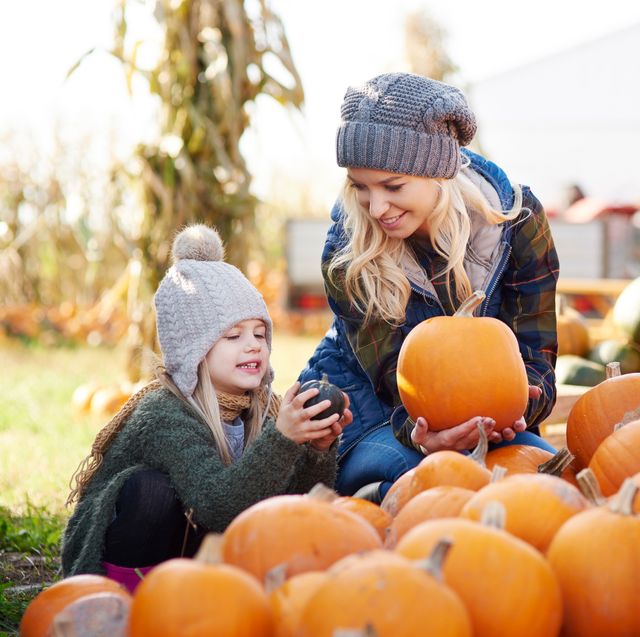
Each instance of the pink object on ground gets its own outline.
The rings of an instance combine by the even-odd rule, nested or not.
[[[133,594],[137,586],[142,580],[138,574],[137,570],[144,576],[151,570],[155,567],[154,566],[150,566],[134,568],[115,565],[107,562],[102,563],[106,571],[106,576],[124,586],[129,592]]]

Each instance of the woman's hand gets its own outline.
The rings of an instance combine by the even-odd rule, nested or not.
[[[425,454],[441,450],[453,450],[460,451],[470,449],[478,445],[480,434],[478,428],[478,424],[482,425],[490,441],[495,439],[496,433],[492,431],[496,423],[492,418],[478,416],[451,428],[440,431],[430,431],[426,419],[422,417],[418,418],[410,436],[414,443],[420,446]]]
[[[325,449],[329,447],[338,435],[342,432],[342,428],[352,421],[352,414],[347,408],[342,416],[335,414],[320,420],[310,420],[332,405],[330,400],[324,400],[312,406],[305,408],[304,404],[319,393],[318,388],[312,388],[299,394],[300,383],[296,382],[284,395],[276,422],[276,428],[286,437],[298,444],[309,442],[316,448]]]
[[[522,417],[513,423],[512,427],[503,429],[501,432],[495,432],[497,438],[491,438],[490,441],[495,443],[505,441],[512,441],[517,433],[525,431],[527,426],[525,419]],[[529,385],[529,398],[537,399],[542,395],[542,391],[541,387]]]

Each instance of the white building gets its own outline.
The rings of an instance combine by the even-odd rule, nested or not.
[[[640,23],[625,29],[474,83],[468,93],[479,124],[478,138],[483,152],[506,170],[513,181],[529,184],[548,209],[561,205],[566,187],[575,182],[588,194],[614,201],[640,201]],[[522,47],[530,37],[544,38],[544,33],[523,33]]]

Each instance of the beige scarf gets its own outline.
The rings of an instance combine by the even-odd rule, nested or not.
[[[221,418],[224,422],[231,423],[243,412],[249,408],[251,401],[251,394],[247,393],[238,396],[217,390],[216,394],[219,405]],[[262,386],[257,391],[258,401],[260,406],[261,414],[267,409],[266,415],[276,419],[279,411],[281,399],[276,393],[272,393],[269,400],[269,390]],[[269,401],[268,407],[266,402]]]

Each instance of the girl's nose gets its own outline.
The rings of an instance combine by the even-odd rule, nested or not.
[[[247,349],[252,350],[256,350],[260,349],[262,345],[261,340],[256,337],[252,335],[248,340],[246,344]]]

